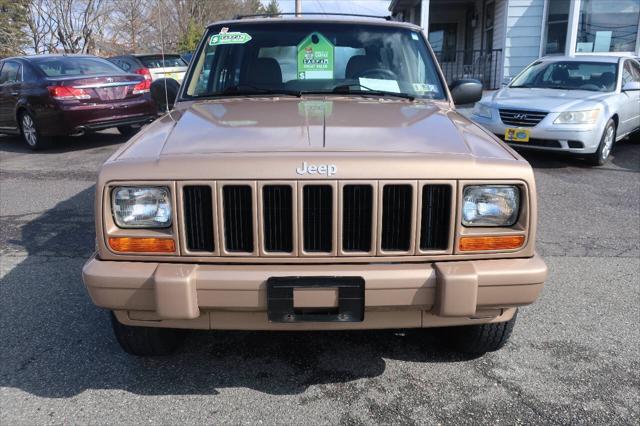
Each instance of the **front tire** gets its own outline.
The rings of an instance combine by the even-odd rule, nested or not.
[[[186,331],[166,328],[130,326],[120,323],[111,311],[111,321],[113,330],[117,340],[123,350],[131,355],[142,356],[158,356],[171,354],[182,344]]]
[[[50,147],[50,139],[42,136],[38,128],[32,115],[27,111],[22,111],[19,116],[20,122],[20,129],[23,139],[31,150],[35,151],[44,149]]]
[[[503,347],[507,342],[514,328],[517,316],[517,310],[511,319],[505,322],[452,327],[446,329],[448,344],[455,350],[463,353],[472,354],[482,354],[495,351]]]
[[[587,160],[591,166],[603,166],[608,160],[614,144],[615,142],[617,128],[614,119],[609,119],[604,129],[599,146],[596,152],[587,156]]]

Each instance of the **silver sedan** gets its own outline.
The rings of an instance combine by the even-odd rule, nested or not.
[[[614,56],[577,56],[573,57],[549,57],[540,59],[529,65],[505,87],[487,96],[475,105],[471,118],[511,145],[533,149],[564,151],[584,155],[594,166],[606,163],[615,142],[640,129],[640,64],[635,58]]]

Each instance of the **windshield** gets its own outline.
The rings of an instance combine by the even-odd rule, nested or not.
[[[185,98],[255,94],[353,93],[364,94],[378,94],[411,98],[442,99],[446,96],[431,56],[421,34],[411,29],[390,26],[344,23],[301,22],[297,23],[255,23],[233,24],[228,27],[214,26],[209,29],[204,45],[193,59],[193,70],[186,84]]]
[[[123,74],[122,70],[110,62],[100,58],[76,57],[61,57],[35,58],[33,62],[47,77],[70,76],[86,76],[106,74]]]
[[[511,83],[510,87],[559,89],[570,90],[583,90],[609,92],[615,89],[617,70],[617,63],[568,61],[560,61],[558,62],[538,62],[534,63],[526,69]]]
[[[155,55],[153,56],[144,56],[138,57],[143,64],[147,68],[154,68],[177,67],[186,67],[187,63],[178,55],[165,55],[163,60],[162,55]]]

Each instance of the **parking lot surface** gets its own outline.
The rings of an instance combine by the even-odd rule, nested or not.
[[[66,423],[296,423],[319,424],[404,423],[457,424],[488,423],[575,423],[640,424],[640,144],[626,141],[618,145],[608,166],[591,169],[578,160],[546,154],[524,154],[535,168],[539,198],[538,249],[550,266],[550,276],[539,302],[521,310],[511,342],[501,351],[472,359],[442,349],[437,332],[327,332],[323,333],[193,332],[179,353],[166,358],[140,359],[122,353],[111,332],[107,313],[92,305],[81,282],[81,267],[93,250],[93,187],[98,167],[124,140],[115,133],[101,133],[67,140],[51,151],[30,153],[17,137],[0,136],[0,305],[0,424]]]

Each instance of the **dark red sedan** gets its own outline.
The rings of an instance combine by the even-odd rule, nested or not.
[[[30,148],[35,150],[44,148],[49,145],[53,137],[61,135],[79,135],[87,132],[116,127],[123,135],[133,135],[140,126],[155,119],[157,111],[149,93],[150,81],[139,75],[126,73],[106,59],[83,55],[40,55],[9,58],[0,61],[0,133],[21,134]]]

